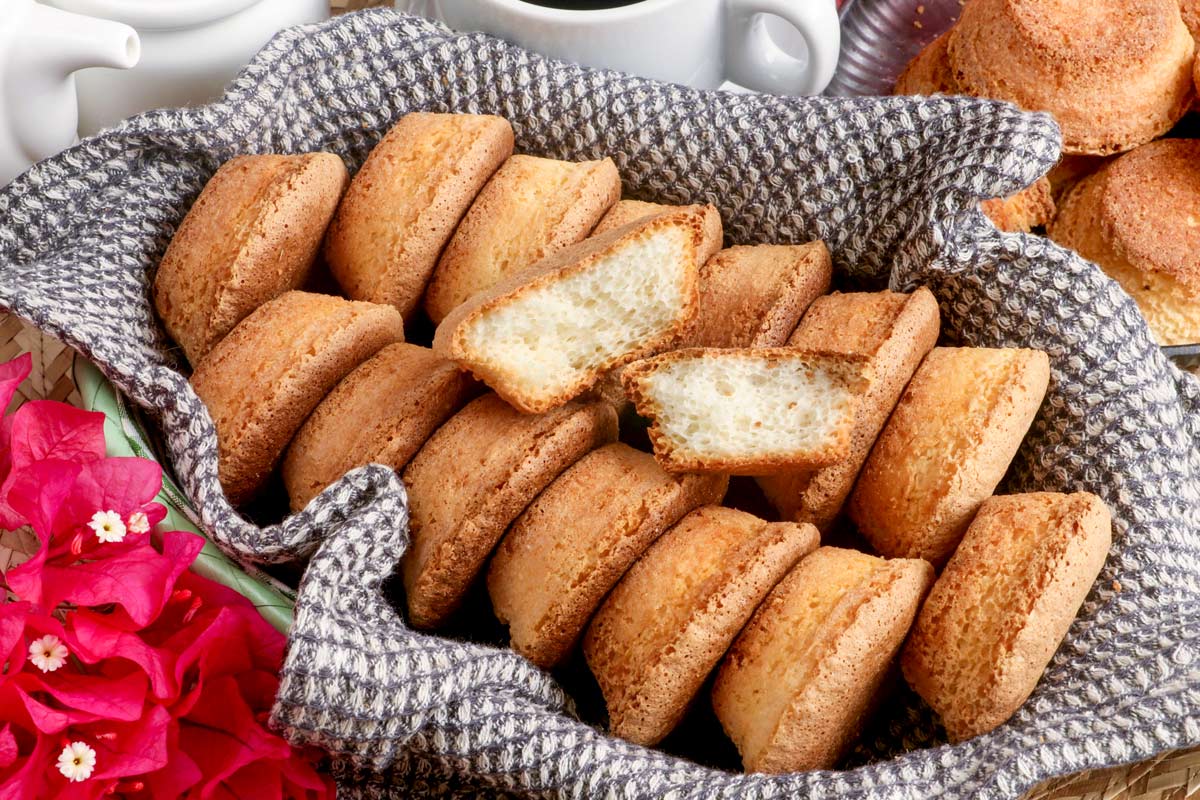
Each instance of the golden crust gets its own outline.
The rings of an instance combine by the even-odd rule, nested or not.
[[[922,358],[936,343],[940,328],[940,315],[936,300],[928,289],[922,287],[910,295],[889,292],[834,294],[816,299],[788,343],[799,349],[850,354],[870,358],[869,385],[858,407],[848,456],[837,463],[817,470],[790,471],[756,479],[765,495],[783,518],[815,524],[821,531],[827,530],[837,517],[870,450]]]
[[[394,305],[406,319],[415,310],[444,245],[488,178],[513,151],[513,133],[509,122],[498,116],[415,112],[404,115],[378,143],[351,182],[326,235],[324,253],[332,273],[349,298]]]
[[[586,659],[605,696],[611,733],[646,746],[656,744],[676,726],[706,679],[763,598],[794,564],[819,545],[819,534],[810,524],[770,523],[743,512],[717,506],[704,506],[689,514],[654,543],[612,591],[590,625],[583,646]]]
[[[893,93],[899,95],[961,94],[949,65],[947,47],[951,31],[947,31],[939,36],[924,48],[918,54],[906,67],[897,79]]]
[[[920,557],[940,566],[950,557],[981,503],[995,490],[1016,453],[1043,400],[1049,381],[1048,355],[1037,350],[938,347],[931,350],[914,375],[878,439],[856,483],[849,504],[849,516],[877,552],[890,557]]]
[[[334,297],[290,291],[259,307],[235,327],[197,366],[190,383],[207,408],[217,431],[220,481],[230,502],[236,506],[249,500],[261,489],[292,437],[316,405],[344,376],[387,344],[403,340],[403,323],[395,308]]]
[[[153,289],[155,306],[169,334],[179,344],[193,367],[239,322],[260,305],[286,291],[300,287],[306,281],[327,226],[345,187],[348,175],[340,158],[327,152],[310,154],[238,156],[224,163],[210,179],[172,238],[155,274]]]
[[[401,564],[411,625],[430,628],[443,624],[454,612],[508,526],[551,481],[590,450],[617,439],[617,423],[614,411],[607,404],[573,402],[539,415],[523,415],[491,393],[472,402],[440,428],[411,461],[404,473],[409,499],[411,545]]]
[[[697,247],[697,263],[702,265],[720,249],[723,241],[723,224],[719,213],[713,204],[701,205],[678,206],[625,199],[617,202],[605,215],[596,226],[591,235],[596,236],[641,220],[651,217],[687,209],[701,214],[702,224],[700,241]]]
[[[631,565],[660,534],[697,506],[721,502],[729,482],[726,476],[671,475],[663,471],[652,457],[616,442],[589,453],[550,484],[512,525],[492,560],[486,581],[496,616],[509,627],[512,648],[540,667],[549,668],[561,662],[577,641],[598,605]]]
[[[662,228],[688,229],[693,243],[700,242],[704,218],[694,210],[684,209],[677,212],[648,217],[588,238],[557,252],[534,265],[503,280],[458,306],[446,316],[435,331],[433,350],[470,370],[508,402],[526,413],[539,413],[561,404],[587,390],[606,372],[676,341],[691,325],[697,313],[697,272],[694,247],[690,247],[689,259],[679,270],[685,301],[672,325],[647,339],[639,346],[627,352],[609,357],[602,365],[575,381],[565,390],[552,395],[530,393],[510,384],[503,364],[492,364],[466,343],[466,329],[494,309],[520,296],[550,286],[564,278],[584,272],[597,260]]]
[[[1050,181],[1043,176],[1027,188],[1016,194],[1003,198],[996,198],[981,201],[980,208],[999,230],[1010,232],[1029,232],[1034,228],[1046,225],[1053,219],[1055,208]]]
[[[1057,0],[977,0],[966,5],[947,42],[948,61],[956,84],[965,94],[1011,101],[1024,108],[1052,113],[1062,128],[1064,153],[1101,155],[1127,150],[1167,132],[1189,108],[1196,94],[1191,74],[1194,44],[1180,16],[1176,0],[1130,0],[1120,3],[1102,2],[1065,5]],[[1088,30],[1088,36],[1074,35],[1080,30]]]
[[[1195,258],[1200,246],[1200,141],[1165,139],[1142,146],[1115,159],[1098,172],[1080,181],[1062,202],[1062,212],[1049,229],[1050,238],[1098,264],[1137,301],[1158,341],[1164,345],[1200,342],[1200,261]]]
[[[737,246],[722,250],[706,261],[700,269],[698,314],[692,332],[685,337],[685,346],[727,348],[750,347],[775,347],[784,345],[812,301],[829,290],[832,273],[832,263],[828,249],[822,241],[799,245],[771,245]]]
[[[821,467],[838,462],[848,455],[857,406],[867,386],[867,359],[857,355],[803,351],[788,347],[732,349],[692,348],[671,351],[635,362],[626,367],[621,377],[625,393],[635,405],[638,414],[651,420],[648,432],[656,458],[665,470],[676,473],[720,473],[740,475],[768,475],[788,469]],[[682,361],[718,361],[744,358],[769,367],[792,361],[811,371],[819,369],[848,392],[847,404],[824,446],[815,450],[794,452],[786,455],[765,453],[754,457],[740,457],[704,452],[684,447],[664,432],[660,420],[667,412],[650,388],[650,380],[654,373]]]
[[[293,440],[283,461],[282,474],[293,512],[302,509],[316,495],[347,472],[370,463],[380,463],[401,471],[430,435],[478,389],[474,381],[452,363],[438,357],[427,348],[397,342],[385,347],[344,378],[310,415]]]
[[[425,296],[425,309],[434,323],[440,322],[453,308],[498,281],[587,236],[607,210],[618,200],[621,188],[620,177],[611,159],[575,163],[514,154],[497,170],[471,206],[441,255]]]
[[[848,550],[823,547],[805,558],[769,593],[720,666],[712,693],[713,707],[723,727],[738,748],[746,771],[775,773],[830,768],[856,738],[931,582],[934,570],[926,561],[903,559],[889,561]]]
[[[900,661],[907,681],[941,717],[952,742],[988,732],[1011,717],[1032,692],[1104,564],[1111,541],[1111,519],[1102,500],[1088,493],[1066,494],[1040,493],[989,498],[984,504],[924,604]]]

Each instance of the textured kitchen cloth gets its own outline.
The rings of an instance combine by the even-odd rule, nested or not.
[[[219,545],[243,560],[276,561],[310,555],[273,720],[291,740],[331,750],[343,797],[405,797],[420,793],[606,797],[1013,798],[1045,776],[1141,758],[1200,741],[1200,383],[1176,370],[1155,347],[1131,300],[1092,265],[1038,237],[997,233],[976,210],[976,199],[1008,194],[1043,174],[1055,161],[1060,139],[1051,119],[983,100],[790,98],[706,93],[550,62],[481,35],[453,35],[437,24],[377,10],[279,34],[246,70],[220,103],[201,108],[147,113],[34,168],[0,195],[0,303],[81,350],[163,424],[174,469]],[[355,471],[282,525],[260,530],[237,516],[219,491],[214,430],[152,314],[146,287],[175,226],[218,163],[238,153],[335,151],[354,168],[399,115],[414,109],[496,113],[513,120],[519,150],[573,160],[614,156],[631,194],[656,201],[716,203],[732,242],[826,240],[840,269],[866,282],[902,290],[928,284],[939,297],[948,338],[972,345],[1038,347],[1052,354],[1051,393],[1005,484],[1008,490],[1089,490],[1104,497],[1116,516],[1115,545],[1103,575],[1031,700],[999,730],[955,747],[940,745],[928,715],[918,704],[895,704],[864,747],[860,769],[773,777],[726,774],[615,740],[569,716],[571,705],[551,679],[514,654],[411,632],[379,590],[407,544],[404,489],[393,473],[378,465]]]

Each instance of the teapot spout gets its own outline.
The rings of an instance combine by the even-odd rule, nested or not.
[[[140,57],[140,42],[137,32],[127,25],[109,20],[73,13],[34,2],[30,10],[31,22],[21,46],[30,63],[38,63],[44,74],[56,73],[60,80],[77,70],[92,67],[128,69],[136,65]]]

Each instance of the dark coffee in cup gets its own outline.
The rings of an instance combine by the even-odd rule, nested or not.
[[[633,5],[643,1],[641,0],[522,0],[531,5],[568,10],[596,10],[609,9]]]

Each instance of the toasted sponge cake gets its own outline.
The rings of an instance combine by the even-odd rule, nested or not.
[[[236,506],[253,498],[262,487],[297,430],[320,401],[347,374],[386,345],[403,340],[403,322],[393,307],[291,290],[260,307],[240,323],[197,365],[190,382],[212,417],[217,432],[220,481],[230,502]]]
[[[947,58],[956,86],[964,94],[1010,101],[1025,109],[1052,113],[1062,131],[1064,152],[1070,155],[1104,155],[1125,151],[1168,132],[1192,104],[1196,92],[1191,77],[1195,45],[1180,15],[1179,0],[1128,0],[1078,3],[1059,0],[976,0],[966,5],[947,41]]]
[[[492,174],[513,152],[513,131],[508,121],[498,116],[415,112],[404,115],[377,144],[351,182],[326,235],[324,253],[332,274],[349,298],[394,305],[407,320],[418,305],[441,252],[457,224]]]
[[[746,771],[775,773],[831,768],[854,740],[909,629],[934,575],[932,567],[923,560],[898,559],[890,561],[850,550],[823,547],[804,558],[765,599],[720,666],[712,692],[713,707],[720,722],[737,747]]]
[[[440,322],[453,308],[506,277],[587,236],[620,194],[620,178],[611,159],[575,163],[524,155],[513,155],[498,169],[474,201],[442,253],[425,295],[425,309],[434,323]]]
[[[347,172],[340,158],[328,152],[296,155],[252,155],[235,157],[224,163],[210,179],[173,236],[154,276],[153,293],[155,306],[169,334],[179,344],[193,367],[240,321],[266,301],[305,283],[325,232],[347,182]]]
[[[557,665],[567,656],[605,596],[653,541],[695,507],[721,502],[728,485],[727,476],[673,475],[664,472],[651,456],[618,442],[593,450],[551,483],[511,526],[491,562],[487,582],[494,610],[500,621],[508,626],[512,648],[543,669]]]
[[[831,464],[848,456],[856,409],[867,385],[865,357],[812,353],[788,348],[713,349],[695,348],[670,352],[634,363],[623,374],[623,383],[639,414],[651,420],[649,434],[657,460],[670,472],[718,472],[749,475],[769,474],[787,468],[812,468]]]
[[[609,595],[588,629],[583,646],[587,662],[602,689],[608,710],[611,733],[647,747],[657,743],[678,724],[702,685],[764,597],[800,558],[818,547],[819,535],[811,525],[765,521],[743,511],[706,505],[690,513],[653,543]]]
[[[1081,180],[1062,203],[1062,213],[1049,230],[1050,238],[1096,263],[1135,299],[1160,345],[1200,343],[1200,227],[1200,140],[1164,139],[1142,146],[1113,160],[1100,171]]]
[[[772,347],[784,345],[813,300],[828,291],[832,275],[832,263],[828,249],[822,241],[798,245],[771,245],[737,246],[722,250],[707,260],[700,269],[698,315],[692,331],[685,339],[687,346],[728,348],[747,347]]]
[[[684,211],[648,218],[588,239],[563,250],[456,307],[436,329],[433,350],[470,370],[512,405],[527,413],[539,413],[561,404],[587,390],[604,372],[676,340],[695,319],[697,304],[696,244],[699,240],[701,221],[696,213]]]
[[[712,204],[701,205],[678,206],[626,199],[617,202],[605,215],[596,226],[591,235],[599,235],[654,216],[677,213],[682,210],[688,210],[700,214],[701,224],[701,237],[697,249],[697,264],[702,265],[720,249],[723,241],[723,227],[720,214]]]
[[[952,31],[946,31],[923,48],[908,64],[897,79],[893,93],[897,95],[961,94],[949,66],[947,48]]]
[[[1038,350],[934,347],[920,365],[875,444],[852,492],[848,515],[876,551],[888,557],[919,557],[941,566],[950,557],[982,502],[996,490],[1043,401],[1049,379],[1049,358]]]
[[[857,409],[848,455],[834,464],[813,470],[791,470],[755,479],[766,497],[784,519],[809,522],[825,532],[838,516],[875,441],[920,362],[937,341],[940,327],[939,307],[931,292],[923,287],[910,294],[888,292],[832,294],[816,299],[788,343],[798,349],[860,356],[869,359],[868,384]]]
[[[1104,564],[1111,541],[1111,519],[1106,505],[1093,494],[1036,493],[993,497],[984,502],[958,548],[929,594],[902,654],[901,663],[906,680],[939,715],[953,743],[988,732],[1011,717],[1031,693],[1070,626]]]
[[[409,500],[411,545],[401,564],[410,624],[423,628],[438,627],[454,613],[508,526],[550,482],[591,450],[617,439],[616,413],[604,402],[572,402],[539,415],[521,414],[492,393],[474,400],[440,428],[419,451],[403,473]]]
[[[401,471],[434,430],[476,392],[476,383],[452,363],[434,355],[428,348],[400,342],[386,346],[344,378],[311,414],[290,444],[281,469],[293,511],[298,511],[326,487],[352,469],[371,463],[380,463]]]

